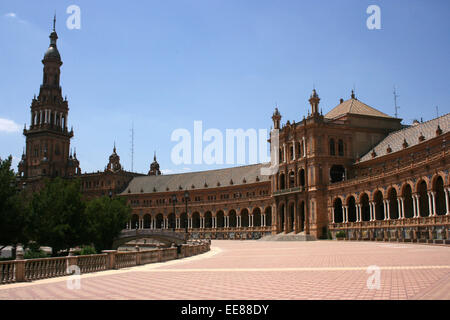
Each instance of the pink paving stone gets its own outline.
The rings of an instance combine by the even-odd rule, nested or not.
[[[325,241],[303,242],[233,241],[212,241],[213,255],[209,253],[190,259],[180,260],[177,264],[164,263],[158,264],[156,269],[131,268],[105,275],[100,272],[91,277],[81,279],[81,290],[67,290],[65,277],[49,284],[38,281],[26,286],[4,285],[0,287],[0,299],[174,299],[255,299],[389,299],[450,299],[450,248],[445,246],[434,246],[414,244],[393,244],[389,243]],[[366,267],[373,265],[381,267],[380,276],[380,290],[366,288],[369,275],[366,271]],[[383,269],[383,267],[397,267],[398,269]],[[313,268],[311,271],[300,268]],[[355,270],[344,269],[357,267]]]

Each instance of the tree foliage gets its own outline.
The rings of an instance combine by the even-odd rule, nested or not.
[[[25,194],[19,192],[16,181],[16,176],[13,170],[11,169],[12,157],[10,156],[4,160],[0,159],[0,249],[7,245],[11,245],[15,246],[19,243],[23,243],[27,242],[27,237],[25,231],[29,210]]]
[[[66,250],[85,243],[88,241],[86,228],[89,222],[85,212],[85,203],[83,202],[80,190],[80,184],[78,180],[65,180],[60,178],[56,178],[52,180],[47,180],[44,187],[38,192],[34,194],[31,203],[30,232],[32,239],[42,245],[52,246],[53,254],[54,255],[61,250]]]
[[[113,242],[130,218],[131,209],[123,198],[112,198],[106,197],[98,198],[88,201],[83,200],[79,180],[58,178],[46,180],[42,189],[34,194],[23,192],[17,185],[17,176],[11,168],[12,156],[4,160],[0,159],[0,249],[7,245],[16,245],[20,242],[24,245],[45,246],[51,246],[53,255],[78,246],[94,245],[97,252],[106,249],[111,249]]]
[[[89,217],[90,234],[90,238],[98,251],[107,249],[111,249],[114,240],[124,228],[127,221],[129,221],[131,214],[131,208],[126,203],[124,198],[118,198],[100,197],[92,200],[88,202],[86,209],[87,216]]]

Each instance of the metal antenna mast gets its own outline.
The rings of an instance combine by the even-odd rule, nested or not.
[[[131,172],[134,172],[134,123],[132,120],[131,137]]]
[[[394,100],[395,114],[395,118],[398,118],[398,109],[401,107],[397,105],[397,97],[398,99],[399,95],[397,95],[395,86],[394,85],[394,90],[393,92],[394,96]]]

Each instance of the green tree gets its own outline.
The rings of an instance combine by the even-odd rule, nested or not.
[[[94,244],[97,251],[111,249],[114,240],[124,228],[126,222],[130,220],[131,214],[131,208],[126,203],[125,199],[121,198],[116,198],[102,197],[90,200],[87,204],[86,211],[89,218],[90,235],[89,237]]]
[[[10,156],[4,160],[0,159],[0,250],[6,246],[11,244],[14,248],[19,243],[27,243],[27,238],[24,231],[29,213],[29,208],[25,193],[20,192],[17,185],[17,177],[12,168],[11,170],[12,157]]]
[[[45,181],[45,185],[39,192],[34,194],[31,203],[31,215],[29,227],[32,239],[41,245],[47,245],[52,247],[52,254],[55,255],[62,250],[67,250],[78,245],[81,245],[89,241],[87,237],[89,228],[88,221],[85,211],[85,207],[80,190],[80,182],[77,180],[66,180],[59,178]]]

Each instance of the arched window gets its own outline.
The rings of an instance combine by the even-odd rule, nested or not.
[[[341,165],[333,165],[330,170],[330,182],[332,183],[336,182],[343,181],[345,177],[345,170],[343,166]]]
[[[295,175],[293,171],[292,170],[289,174],[289,187],[291,188],[295,187]]]
[[[280,173],[280,181],[279,185],[281,190],[285,189],[286,188],[285,183],[285,176],[283,172],[281,175]]]
[[[305,186],[305,170],[303,169],[301,169],[299,173],[299,182],[300,186]]]
[[[335,151],[335,143],[334,139],[330,139],[329,144],[329,153],[330,155],[334,155],[336,154]]]
[[[340,139],[338,142],[338,155],[340,156],[344,156],[344,144],[343,140]]]

